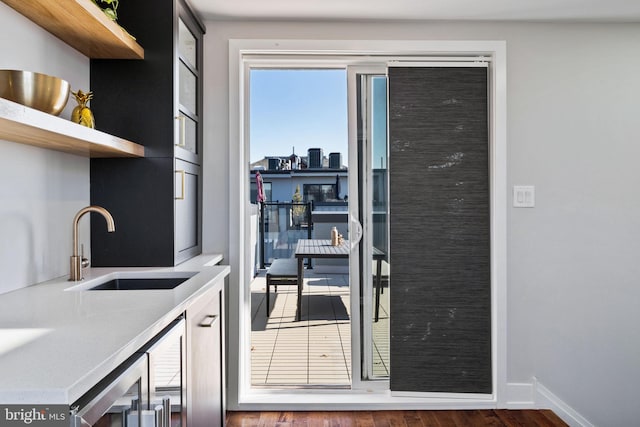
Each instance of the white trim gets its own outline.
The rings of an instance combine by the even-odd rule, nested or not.
[[[432,68],[439,67],[474,67],[487,68],[490,64],[485,60],[478,61],[472,62],[467,57],[467,61],[459,61],[455,62],[449,61],[444,62],[428,61],[423,60],[418,62],[404,60],[398,61],[388,61],[388,67],[428,67]]]
[[[565,422],[573,427],[595,427],[593,424],[544,386],[534,377],[530,383],[508,383],[506,386],[507,394],[505,397],[506,405],[497,408],[515,409],[550,409]]]
[[[348,192],[350,200],[348,204],[348,226],[349,236],[354,236],[353,223],[358,217],[358,190],[357,175],[353,171],[359,171],[358,164],[358,140],[357,129],[354,125],[357,121],[357,85],[355,68],[346,66],[347,82],[348,150],[348,170],[352,172],[348,179]],[[360,278],[359,264],[360,252],[358,244],[352,245],[349,260],[350,304],[351,320],[350,324],[351,338],[351,385],[353,389],[361,388],[362,367],[360,363],[361,345],[360,286],[359,288]],[[355,359],[359,363],[354,363]]]
[[[469,56],[473,57],[486,56],[495,59],[495,54],[502,50],[506,53],[506,42],[489,40],[388,40],[303,40],[281,39],[229,39],[230,55],[235,51],[244,55],[296,55],[302,57],[308,56],[327,55],[346,57],[359,57],[364,64],[363,57],[394,58],[405,56],[415,58],[421,58],[435,56],[433,58]]]
[[[564,421],[572,427],[595,427],[595,425],[590,422],[580,414],[554,394],[543,385],[536,381],[535,384],[535,390],[536,394],[535,398],[536,404],[536,408],[541,409],[550,409]]]
[[[507,391],[505,398],[505,405],[499,408],[514,409],[535,409],[534,395],[535,389],[535,383],[509,383],[505,386]]]
[[[238,172],[230,177],[229,261],[231,268],[229,292],[228,399],[229,409],[352,409],[418,409],[422,408],[449,409],[496,407],[496,403],[504,403],[507,391],[506,375],[507,369],[507,289],[506,226],[507,222],[506,65],[506,42],[502,41],[330,40],[229,40],[229,170]],[[305,389],[305,393],[285,394],[274,392],[260,393],[248,387],[249,345],[248,338],[242,334],[248,321],[248,297],[243,285],[248,276],[245,271],[249,254],[245,239],[247,232],[248,177],[245,173],[247,146],[244,112],[245,77],[243,55],[285,55],[289,58],[315,57],[322,60],[329,55],[340,57],[357,57],[361,64],[372,63],[385,57],[474,56],[486,56],[492,60],[491,98],[491,153],[492,225],[492,336],[493,394],[491,399],[436,397],[394,397],[387,391],[372,391],[366,394],[362,390],[328,391]],[[342,60],[342,66],[359,63]]]
[[[240,238],[242,231],[242,223],[236,219],[245,215],[239,196],[241,179],[230,177],[229,182],[229,263],[231,267],[229,277],[229,283],[227,295],[228,307],[227,313],[228,318],[226,331],[227,351],[227,405],[232,408],[242,392],[238,386],[243,382],[241,376],[241,364],[237,357],[231,357],[231,350],[241,348],[239,340],[239,331],[244,325],[238,311],[234,306],[234,301],[243,301],[238,284],[243,282],[244,278],[240,273],[239,264],[246,261],[240,252]],[[229,143],[229,159],[230,171],[234,166],[239,169],[242,153],[237,144],[232,144],[231,141],[239,141],[241,137],[239,132],[240,126],[240,118],[238,113],[240,109],[240,62],[237,52],[230,48],[228,57],[229,65]]]
[[[507,374],[507,226],[507,200],[508,196],[507,173],[507,81],[506,42],[496,42],[492,58],[490,90],[491,114],[490,139],[494,143],[490,146],[492,157],[490,179],[490,186],[492,193],[491,203],[493,239],[491,249],[492,307],[496,308],[493,312],[492,323],[495,332],[492,344],[494,383],[493,389],[499,403],[506,396]]]
[[[361,296],[360,291],[360,286],[351,286],[351,313],[353,313],[351,326],[352,386],[355,390],[371,388],[385,390],[389,388],[388,379],[384,378],[372,378],[373,352],[372,323],[361,324],[362,313],[373,313],[373,275],[366,275],[360,278],[360,257],[363,261],[363,272],[372,271],[372,257],[369,252],[372,247],[372,239],[370,218],[366,217],[360,225],[363,229],[362,237],[365,249],[365,254],[360,254],[359,247],[354,248],[350,261],[350,280],[356,285],[362,280],[366,281],[364,286],[367,291]],[[366,212],[370,214],[372,210],[372,200],[371,163],[365,160],[363,164],[364,169],[359,168],[359,149],[365,149],[363,156],[366,160],[371,158],[371,124],[369,114],[370,108],[369,104],[364,106],[367,112],[362,119],[362,125],[366,130],[364,147],[358,147],[358,102],[371,101],[365,92],[358,98],[357,94],[360,83],[357,79],[357,75],[386,75],[386,65],[347,65],[348,114],[349,132],[349,170],[358,172],[349,176],[349,190],[350,198],[353,202],[349,207],[349,218],[357,218],[359,213],[358,199],[363,198]],[[364,184],[364,194],[360,194],[358,182],[362,176]],[[366,92],[370,92],[370,80],[368,80]],[[361,381],[362,376],[371,378],[371,380]]]
[[[371,390],[353,391],[346,390],[342,391],[328,390],[309,390],[305,389],[303,393],[287,391],[256,392],[240,403],[242,410],[273,410],[277,411],[308,410],[330,411],[341,410],[409,410],[444,409],[496,409],[495,399],[472,399],[461,396],[457,398],[451,396],[445,397],[431,397],[427,399],[421,397],[395,396],[388,391]]]
[[[431,399],[445,399],[449,401],[464,400],[471,400],[480,402],[485,401],[490,402],[494,402],[494,398],[492,394],[468,393],[452,393],[424,392],[402,391],[391,391],[390,394],[393,397],[399,397]]]
[[[317,54],[309,55],[291,53],[279,55],[274,55],[247,53],[242,55],[246,62],[250,62],[253,69],[281,69],[299,67],[303,64],[308,68],[323,69],[343,69],[350,66],[372,67],[372,62],[384,67],[448,67],[453,66],[488,67],[493,58],[487,56],[474,57],[470,56],[460,57],[419,57],[396,55],[392,56],[366,55],[338,55],[331,53],[321,56]]]

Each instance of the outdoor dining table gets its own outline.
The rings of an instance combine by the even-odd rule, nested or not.
[[[295,255],[297,262],[297,284],[298,282],[296,320],[301,320],[301,307],[302,291],[304,275],[304,259],[307,258],[310,260],[314,258],[348,258],[350,253],[350,248],[349,241],[345,240],[339,246],[332,246],[330,239],[299,239],[296,246]],[[374,247],[373,250],[373,259],[378,260],[376,268],[376,296],[375,321],[378,322],[381,277],[382,271],[382,261],[386,256],[384,252]]]

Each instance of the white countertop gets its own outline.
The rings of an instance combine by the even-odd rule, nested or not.
[[[85,268],[85,281],[79,282],[83,288],[113,272],[145,272],[161,274],[169,272],[200,272],[177,287],[169,290],[99,291],[65,290],[77,284],[67,281],[67,276],[0,295],[0,404],[71,404],[94,384],[105,376],[185,310],[189,304],[213,287],[222,286],[229,271],[229,266],[214,265],[222,260],[221,255],[201,255],[175,267],[153,268]]]

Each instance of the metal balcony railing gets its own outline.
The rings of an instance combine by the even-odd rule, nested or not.
[[[293,256],[298,239],[311,239],[313,227],[312,216],[312,203],[276,202],[261,202],[260,207],[259,229],[260,235],[260,268],[263,269],[277,258],[289,258]]]

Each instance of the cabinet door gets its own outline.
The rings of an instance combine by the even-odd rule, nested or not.
[[[175,178],[175,262],[177,264],[201,252],[200,232],[201,228],[200,216],[201,208],[201,186],[200,167],[191,163],[176,159]]]
[[[222,343],[223,335],[223,313],[221,305],[223,299],[223,291],[215,289],[188,308],[187,313],[189,331],[188,352],[189,356],[188,377],[188,395],[187,426],[210,426],[215,427],[224,425],[224,390],[223,347]]]
[[[176,119],[177,132],[175,153],[176,157],[201,165],[202,129],[201,117],[202,103],[202,42],[203,30],[191,13],[186,7],[179,3],[177,20],[178,34],[177,56],[176,85],[178,103]]]
[[[186,321],[180,318],[174,321],[155,337],[145,346],[144,351],[148,356],[149,366],[149,389],[150,409],[155,409],[159,406],[163,408],[162,413],[163,427],[181,427],[186,425],[186,363],[185,359],[186,341]]]

